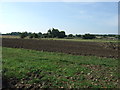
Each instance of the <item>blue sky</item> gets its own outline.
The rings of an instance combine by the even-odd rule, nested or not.
[[[86,3],[80,2],[4,2],[0,4],[0,32],[4,33],[15,32],[21,32],[25,31],[32,32],[40,32],[44,33],[47,32],[48,29],[53,27],[59,29],[59,30],[63,30],[68,34],[72,33],[73,34],[82,34],[89,33],[108,34],[117,34],[118,32],[118,3],[116,2],[84,2]]]

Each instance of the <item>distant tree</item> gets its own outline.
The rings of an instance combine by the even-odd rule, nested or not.
[[[59,38],[63,38],[66,37],[65,32],[66,31],[60,31],[59,34]]]
[[[57,29],[52,28],[52,32],[51,32],[53,39],[55,37],[59,37],[59,30]]]
[[[52,34],[47,34],[47,38],[52,38]]]
[[[34,37],[32,33],[30,35],[29,33],[29,38],[33,38]]]
[[[89,34],[85,34],[85,36],[84,34],[82,38],[85,39],[94,39],[95,37],[95,35]]]
[[[20,34],[20,38],[24,38],[28,36],[28,33],[26,32],[24,32]]]
[[[18,32],[12,32],[7,34],[11,35],[18,36],[22,33]]]
[[[52,38],[52,32],[50,28],[47,33],[47,38]]]
[[[30,36],[32,33],[33,32],[28,32],[28,36]]]
[[[52,28],[53,29],[49,29],[47,33],[47,37],[50,38],[63,38],[67,35],[65,35],[65,31],[59,31],[58,29]]]
[[[69,34],[68,37],[74,37],[74,35],[73,34]]]
[[[52,34],[52,32],[50,28],[47,33],[50,34]]]
[[[43,35],[43,38],[47,38],[48,36],[47,32],[46,34],[45,32]]]
[[[24,35],[27,36],[28,36],[28,32],[26,31],[22,33],[26,34]]]
[[[38,34],[38,38],[42,38],[42,33],[40,31]]]
[[[37,33],[33,33],[33,36],[34,38],[38,38],[38,34]]]
[[[81,35],[80,34],[76,34],[75,37],[81,37]]]
[[[102,35],[104,38],[108,38],[106,37],[109,35],[106,34]]]

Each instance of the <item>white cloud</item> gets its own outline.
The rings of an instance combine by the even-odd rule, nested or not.
[[[22,30],[22,27],[13,25],[11,24],[1,24],[0,22],[0,31],[1,33],[5,33],[14,32]]]
[[[5,33],[8,32],[8,31],[11,26],[6,24],[0,24],[0,31],[1,33]]]

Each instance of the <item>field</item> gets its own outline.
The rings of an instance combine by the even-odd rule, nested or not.
[[[110,39],[87,39],[75,38],[71,39],[61,38],[35,38],[33,39],[40,40],[56,40],[69,41],[73,41],[77,42],[75,41],[80,42],[117,42],[115,43],[120,42],[119,40],[115,39],[116,40]],[[4,35],[0,36],[0,39],[2,37],[3,38],[15,38],[20,39],[20,36],[16,36],[12,35],[14,36],[10,35]],[[27,36],[25,39],[29,39]]]
[[[22,88],[27,88],[31,89],[40,88],[117,88],[118,82],[117,65],[118,61],[116,59],[104,58],[100,58],[93,56],[78,56],[70,55],[59,53],[42,52],[38,51],[21,49],[5,48],[3,48],[3,87]]]
[[[117,58],[118,56],[118,44],[116,43],[110,43],[94,42],[76,42],[68,41],[52,40],[40,40],[24,39],[15,39],[7,38],[3,38],[2,45],[5,47],[20,48],[31,49],[41,51],[57,52],[72,54],[75,55],[90,55],[102,57]]]
[[[2,41],[3,47],[3,78],[3,87],[11,88],[27,88],[31,89],[44,88],[118,88],[118,75],[119,77],[118,70],[118,47],[117,43],[109,42],[110,43],[104,42],[74,42],[70,41],[48,40],[39,40],[21,39],[3,38],[3,43]]]

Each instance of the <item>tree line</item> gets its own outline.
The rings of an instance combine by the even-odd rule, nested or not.
[[[1,34],[4,35],[11,35],[20,36],[20,38],[23,38],[28,37],[32,39],[33,38],[63,38],[70,39],[75,38],[90,39],[95,39],[97,37],[104,37],[102,38],[110,37],[114,37],[120,39],[120,35],[110,34],[88,34],[90,33],[82,35],[80,34],[73,35],[73,34],[66,35],[65,31],[60,31],[57,29],[53,28],[51,29],[50,29],[46,32],[48,33],[40,33],[42,32],[37,33],[27,32],[28,31],[22,32],[13,32],[5,34]]]
[[[21,36],[19,37],[24,38],[28,36],[30,38],[62,38],[66,37],[65,31],[60,31],[57,29],[53,28],[51,29],[50,29],[46,32],[48,33],[44,33],[42,34],[41,32],[37,33],[33,33],[29,32],[30,33],[24,32],[19,35]]]

